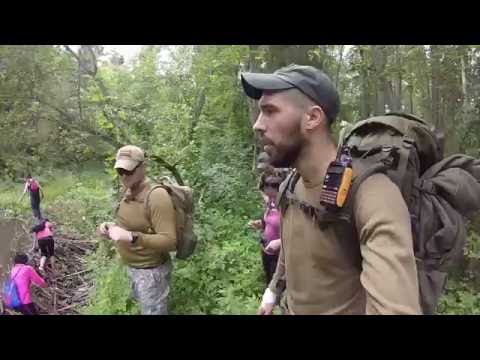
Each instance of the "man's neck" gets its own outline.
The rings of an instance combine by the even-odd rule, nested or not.
[[[307,188],[316,187],[322,183],[329,165],[335,159],[337,150],[332,138],[328,135],[323,136],[313,137],[302,150],[300,155],[295,165],[296,165],[297,170],[300,174],[304,183]]]
[[[146,178],[145,178],[139,182],[128,189],[127,193],[129,198],[131,199],[135,198],[138,194],[142,192],[142,190],[146,187],[148,183],[148,179]]]

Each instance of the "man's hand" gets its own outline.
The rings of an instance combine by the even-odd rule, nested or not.
[[[257,314],[260,315],[272,315],[273,313],[274,304],[264,304],[259,307]]]
[[[280,249],[281,245],[281,239],[276,239],[271,241],[270,241],[266,248],[265,246],[264,252],[269,255],[274,255],[278,253]]]
[[[108,227],[108,234],[110,239],[114,241],[118,241],[131,242],[133,238],[133,236],[131,232],[124,229],[116,225],[114,225]]]
[[[102,222],[104,223],[100,224],[97,230],[97,234],[105,238],[109,238],[109,236],[108,232],[109,228],[115,225],[115,223],[111,222]]]
[[[257,314],[260,315],[271,315],[273,314],[273,310],[275,306],[276,300],[276,294],[272,292],[269,288],[267,288],[262,298],[262,302],[258,310]]]

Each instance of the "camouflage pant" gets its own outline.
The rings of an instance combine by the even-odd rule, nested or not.
[[[172,264],[169,259],[167,262],[153,269],[138,269],[130,267],[127,267],[127,272],[132,285],[133,296],[140,304],[142,315],[168,315],[168,296],[170,288],[170,283],[172,268]]]

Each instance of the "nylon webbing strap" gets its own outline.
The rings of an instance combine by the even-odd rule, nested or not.
[[[326,224],[331,223],[338,220],[338,214],[332,213],[322,208],[318,208],[298,199],[295,195],[287,191],[286,195],[286,199],[287,203],[295,206],[304,212],[308,216],[316,220],[320,224]]]

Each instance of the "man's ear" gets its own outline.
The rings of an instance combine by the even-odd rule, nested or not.
[[[320,106],[316,105],[310,108],[305,114],[306,118],[304,128],[307,130],[313,130],[320,126],[326,126],[327,124],[327,120],[325,114]]]

